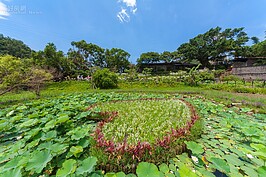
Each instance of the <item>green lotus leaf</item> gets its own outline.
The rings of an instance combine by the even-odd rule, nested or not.
[[[72,159],[68,159],[70,160],[67,160],[63,163],[62,168],[57,171],[56,176],[57,177],[67,177],[74,173],[75,172],[77,167],[76,160]]]
[[[82,161],[81,165],[77,168],[76,173],[79,175],[83,175],[85,173],[91,173],[94,169],[95,166],[97,162],[97,158],[95,157],[90,157]]]
[[[47,163],[51,161],[53,157],[52,156],[48,150],[44,150],[42,151],[38,151],[33,153],[32,158],[29,159],[29,163],[27,164],[26,169],[27,171],[32,170],[37,173],[40,173],[43,169],[44,168],[46,167]]]
[[[68,145],[67,144],[63,144],[57,143],[55,145],[54,143],[51,147],[51,152],[56,154],[57,155],[64,153],[67,149]]]
[[[175,175],[171,173],[166,173],[164,177],[175,177]]]
[[[69,120],[70,118],[68,115],[64,114],[65,115],[61,115],[58,119],[57,117],[56,124],[58,124],[63,123]]]
[[[9,112],[6,114],[6,117],[9,117],[14,114],[15,110],[13,110]]]
[[[188,141],[190,142],[186,142],[184,143],[188,146],[186,147],[191,150],[193,154],[194,154],[198,155],[203,153],[204,151],[204,150],[200,144],[193,141]]]
[[[119,172],[115,174],[117,175],[115,176],[120,177],[126,177],[125,173],[123,172]]]
[[[257,170],[259,177],[265,177],[266,175],[266,166],[263,166],[257,169]]]
[[[245,166],[242,166],[241,168],[245,173],[246,174],[251,177],[258,177],[258,173],[253,169],[249,167]]]
[[[258,151],[261,151],[266,153],[266,146],[262,144],[257,144],[251,143],[250,146]]]
[[[94,173],[89,176],[91,177],[102,177],[104,176],[97,173]]]
[[[117,172],[119,173],[108,173],[103,176],[105,177],[126,177],[125,173],[121,172]]]
[[[57,136],[57,132],[55,131],[50,131],[46,133],[41,139],[44,141],[48,141],[55,138]]]
[[[180,177],[197,177],[197,176],[191,169],[186,166],[187,165],[181,164],[183,165],[179,166],[179,170],[178,170]]]
[[[0,177],[22,177],[21,169],[19,168],[15,168],[17,169],[14,169],[6,171],[3,173],[0,172]]]
[[[244,165],[244,162],[240,160],[237,156],[233,155],[225,155],[224,158],[229,164],[234,164],[232,165],[240,166]]]
[[[19,125],[20,129],[21,128],[31,127],[39,123],[40,122],[39,119],[31,119],[29,120],[28,120]]]
[[[139,177],[160,177],[158,168],[154,164],[146,162],[141,162],[137,167],[136,172],[138,176]]]
[[[256,158],[252,158],[250,159],[255,165],[259,166],[263,166],[264,165],[264,161],[262,159]]]
[[[241,112],[248,113],[246,112],[251,112],[253,110],[249,108],[241,108]]]
[[[54,119],[46,123],[44,128],[42,129],[45,131],[47,131],[55,127],[56,125],[56,119],[55,121]]]
[[[168,165],[167,165],[164,163],[159,166],[159,170],[164,173],[168,173],[169,172],[169,168]]]
[[[209,159],[211,160],[210,161],[216,169],[222,172],[228,173],[230,172],[230,168],[228,164],[227,164],[225,160],[218,158],[213,157]]]
[[[257,144],[251,143],[250,146],[258,151],[255,152],[253,153],[252,154],[260,158],[261,159],[266,160],[266,146],[262,144]]]
[[[47,142],[40,144],[38,147],[39,150],[45,149],[50,150],[52,149],[52,144],[53,146],[52,142]]]
[[[80,146],[73,146],[70,148],[70,152],[73,153],[74,156],[77,157],[79,153],[83,152],[83,148]]]
[[[112,172],[105,174],[104,177],[117,177],[116,173],[112,173],[114,172],[110,173]]]
[[[171,164],[169,164],[169,170],[174,171],[178,170],[177,169],[175,165]]]
[[[6,171],[8,171],[16,168],[19,166],[17,166],[22,159],[22,156],[17,156],[19,157],[16,157],[8,162],[2,167],[0,169],[2,173]]]
[[[255,136],[259,136],[258,133],[261,132],[260,129],[259,129],[255,127],[252,127],[248,126],[250,127],[244,128],[242,129],[242,133],[246,134],[244,135],[246,136],[250,136],[248,137]]]
[[[205,177],[215,177],[215,176],[212,172],[208,171],[204,168],[197,168],[197,172],[198,171]]]
[[[90,132],[91,126],[89,125],[87,125],[83,127],[79,127],[69,132],[68,134],[71,135],[71,139],[74,140],[78,140],[85,137],[86,135],[87,137],[89,130]]]

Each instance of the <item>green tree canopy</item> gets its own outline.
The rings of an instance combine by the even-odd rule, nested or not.
[[[32,55],[33,56],[34,64],[42,67],[43,68],[50,70],[54,77],[54,79],[62,79],[62,77],[67,77],[65,76],[73,75],[74,69],[73,62],[66,57],[65,57],[63,52],[62,51],[58,51],[54,43],[48,43],[44,49],[43,51],[34,52]]]
[[[111,50],[107,49],[106,49],[105,53],[107,68],[109,68],[115,71],[116,72],[124,72],[126,68],[127,69],[128,69],[130,64],[129,60],[130,54],[122,49],[116,48],[112,48]]]
[[[9,55],[20,58],[30,58],[32,50],[25,44],[22,41],[10,38],[11,37],[4,37],[1,33],[0,35],[0,55]]]
[[[253,45],[252,48],[253,55],[256,57],[266,57],[266,40],[263,41]]]
[[[149,52],[145,53],[142,53],[140,57],[140,58],[137,59],[137,63],[139,64],[146,63],[155,63],[160,61],[160,54],[157,52]]]
[[[29,59],[21,59],[8,55],[6,56],[0,56],[0,95],[2,95],[8,92],[21,87],[21,86],[25,86],[30,87],[34,90],[37,96],[40,96],[40,88],[44,83],[44,82],[49,80],[53,77],[52,76],[49,72],[45,71],[45,70],[34,67],[33,62]]]
[[[76,42],[72,42],[71,44],[73,47],[73,49],[70,49],[68,54],[74,61],[77,60],[79,61],[76,61],[81,63],[79,64],[83,67],[82,68],[87,66],[88,67],[94,66],[98,66],[102,68],[106,66],[106,64],[104,54],[104,49],[95,44],[89,43],[88,43],[84,40],[83,40]]]
[[[181,57],[180,56],[177,52],[177,51],[172,52],[166,51],[164,51],[164,52],[160,54],[160,61],[165,62],[172,62],[177,60]]]
[[[260,57],[262,58],[258,58],[257,63],[256,61],[256,65],[266,65],[266,40],[265,40],[261,42],[260,42],[256,44],[255,44],[251,47],[253,56],[256,57]]]
[[[200,34],[192,39],[187,43],[182,44],[177,50],[180,55],[182,59],[188,61],[197,60],[201,63],[203,67],[207,67],[210,68],[210,62],[218,59],[222,59],[228,55],[241,56],[245,55],[246,51],[244,45],[249,39],[246,33],[242,30],[245,28],[225,29],[224,31],[219,27],[215,27],[217,28],[212,28],[204,34]]]

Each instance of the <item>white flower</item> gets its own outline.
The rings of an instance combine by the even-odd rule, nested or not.
[[[18,140],[22,139],[22,136],[19,136],[15,138]]]
[[[247,157],[251,159],[254,158],[251,154],[247,154]]]
[[[191,156],[191,157],[194,162],[194,163],[198,163],[199,161],[197,157],[193,156]]]

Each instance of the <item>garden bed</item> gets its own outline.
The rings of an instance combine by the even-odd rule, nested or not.
[[[95,144],[92,151],[92,154],[97,157],[102,164],[101,168],[105,168],[105,166],[111,166],[111,170],[121,170],[129,172],[135,171],[134,167],[141,161],[155,162],[159,164],[168,160],[172,157],[183,152],[185,148],[184,144],[184,140],[189,140],[194,139],[200,135],[201,124],[194,108],[191,104],[184,100],[172,98],[173,99],[161,99],[152,98],[148,99],[142,99],[122,101],[112,101],[93,105],[88,109],[98,115],[98,119],[103,119],[98,125],[94,134]],[[197,129],[197,131],[193,131],[193,129]]]

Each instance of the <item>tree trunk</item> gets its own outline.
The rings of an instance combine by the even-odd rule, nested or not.
[[[205,68],[205,67],[211,69],[211,65],[208,59],[201,59],[200,61],[201,65]]]
[[[37,90],[35,90],[36,96],[39,100],[40,96],[40,86],[41,85],[37,84],[35,89]]]

